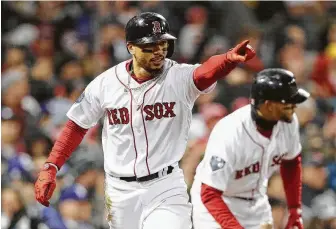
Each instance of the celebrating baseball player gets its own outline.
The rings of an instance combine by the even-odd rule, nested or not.
[[[55,179],[56,173],[67,160],[82,140],[87,130],[103,118],[102,142],[104,154],[104,167],[106,174],[105,190],[106,196],[106,203],[110,228],[127,229],[136,229],[140,228],[149,229],[164,228],[184,229],[191,228],[191,207],[182,170],[178,167],[178,163],[185,151],[194,102],[199,95],[211,91],[215,86],[217,80],[224,77],[240,63],[247,61],[255,56],[254,50],[248,45],[249,41],[244,41],[226,53],[212,57],[201,65],[179,64],[169,59],[173,54],[175,37],[169,34],[169,25],[164,17],[156,13],[147,12],[134,17],[125,25],[127,48],[133,58],[108,69],[93,80],[67,113],[69,120],[55,144],[35,185],[36,199],[42,204],[47,206],[55,188]]]
[[[299,123],[294,111],[296,104],[303,102],[309,97],[309,93],[302,89],[298,89],[292,72],[282,69],[276,69],[270,68],[258,73],[252,85],[251,92],[251,104],[243,107],[219,121],[210,135],[204,158],[197,168],[195,179],[191,191],[192,196],[194,229],[216,228],[235,229],[262,229],[273,228],[271,209],[266,192],[269,177],[279,168],[282,177],[288,205],[289,217],[286,229],[303,229],[301,217],[301,146],[299,136]]]

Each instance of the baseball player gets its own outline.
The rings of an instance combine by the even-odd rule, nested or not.
[[[166,228],[182,229],[191,228],[191,206],[189,200],[182,170],[178,167],[178,163],[182,157],[186,147],[191,117],[191,112],[194,102],[199,95],[211,91],[215,86],[217,80],[224,77],[239,64],[248,60],[255,56],[254,50],[248,45],[248,41],[244,41],[226,53],[212,57],[201,65],[179,64],[169,59],[173,54],[175,37],[169,34],[169,25],[165,18],[156,13],[146,12],[132,18],[126,25],[126,34],[127,48],[133,58],[108,69],[93,80],[67,113],[69,120],[55,144],[35,185],[36,199],[42,204],[48,207],[50,198],[55,188],[55,179],[56,173],[70,156],[74,149],[79,145],[88,129],[96,125],[99,119],[103,118],[102,142],[104,154],[104,167],[106,174],[105,188],[107,209],[110,228],[127,229],[143,229]]]
[[[258,72],[251,89],[251,104],[239,109],[222,119],[217,123],[210,136],[204,158],[197,168],[194,182],[191,191],[191,196],[193,207],[193,220],[195,229],[213,228],[238,229],[248,229],[273,228],[271,208],[266,193],[268,180],[272,173],[279,169],[282,177],[288,205],[289,217],[286,229],[303,229],[301,214],[301,148],[299,136],[299,123],[294,111],[296,104],[303,102],[309,97],[309,93],[302,89],[298,89],[292,72],[282,69],[275,69],[271,68]]]

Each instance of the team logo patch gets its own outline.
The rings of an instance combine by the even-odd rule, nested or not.
[[[161,33],[161,26],[159,21],[154,21],[152,22],[153,26],[153,32],[154,34],[159,33]]]
[[[81,92],[83,93],[77,98],[76,103],[80,103],[83,99],[85,96],[85,92]]]
[[[223,168],[225,164],[225,161],[221,158],[217,156],[212,156],[210,162],[210,164],[212,171],[215,171]]]

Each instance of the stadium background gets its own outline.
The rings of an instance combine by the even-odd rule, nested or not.
[[[127,21],[138,12],[154,11],[163,15],[168,19],[173,34],[178,37],[173,58],[179,62],[200,63],[212,55],[222,53],[241,40],[249,38],[259,57],[233,70],[225,79],[220,81],[215,91],[209,95],[201,96],[196,102],[187,151],[181,163],[189,186],[191,183],[195,168],[202,156],[209,132],[218,119],[248,103],[249,89],[253,75],[263,67],[281,67],[294,71],[299,85],[311,92],[312,97],[297,108],[303,149],[303,205],[303,215],[306,228],[317,229],[336,229],[336,18],[336,2],[271,2],[257,1],[235,2],[129,2],[125,1],[111,2],[29,2],[1,2],[1,8],[1,157],[1,228],[67,228],[102,228],[107,228],[104,206],[104,179],[102,151],[100,137],[101,123],[90,130],[79,147],[57,176],[57,188],[52,198],[52,208],[45,208],[35,202],[33,183],[63,125],[67,119],[65,113],[91,80],[106,69],[130,57],[126,50],[123,29]],[[286,218],[286,204],[280,176],[276,174],[270,178],[268,191],[275,221],[276,229],[280,229]]]

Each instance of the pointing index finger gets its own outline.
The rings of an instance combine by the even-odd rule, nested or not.
[[[246,48],[250,41],[248,40],[246,40],[242,42],[238,45],[237,53],[240,55],[245,55],[246,53]]]

